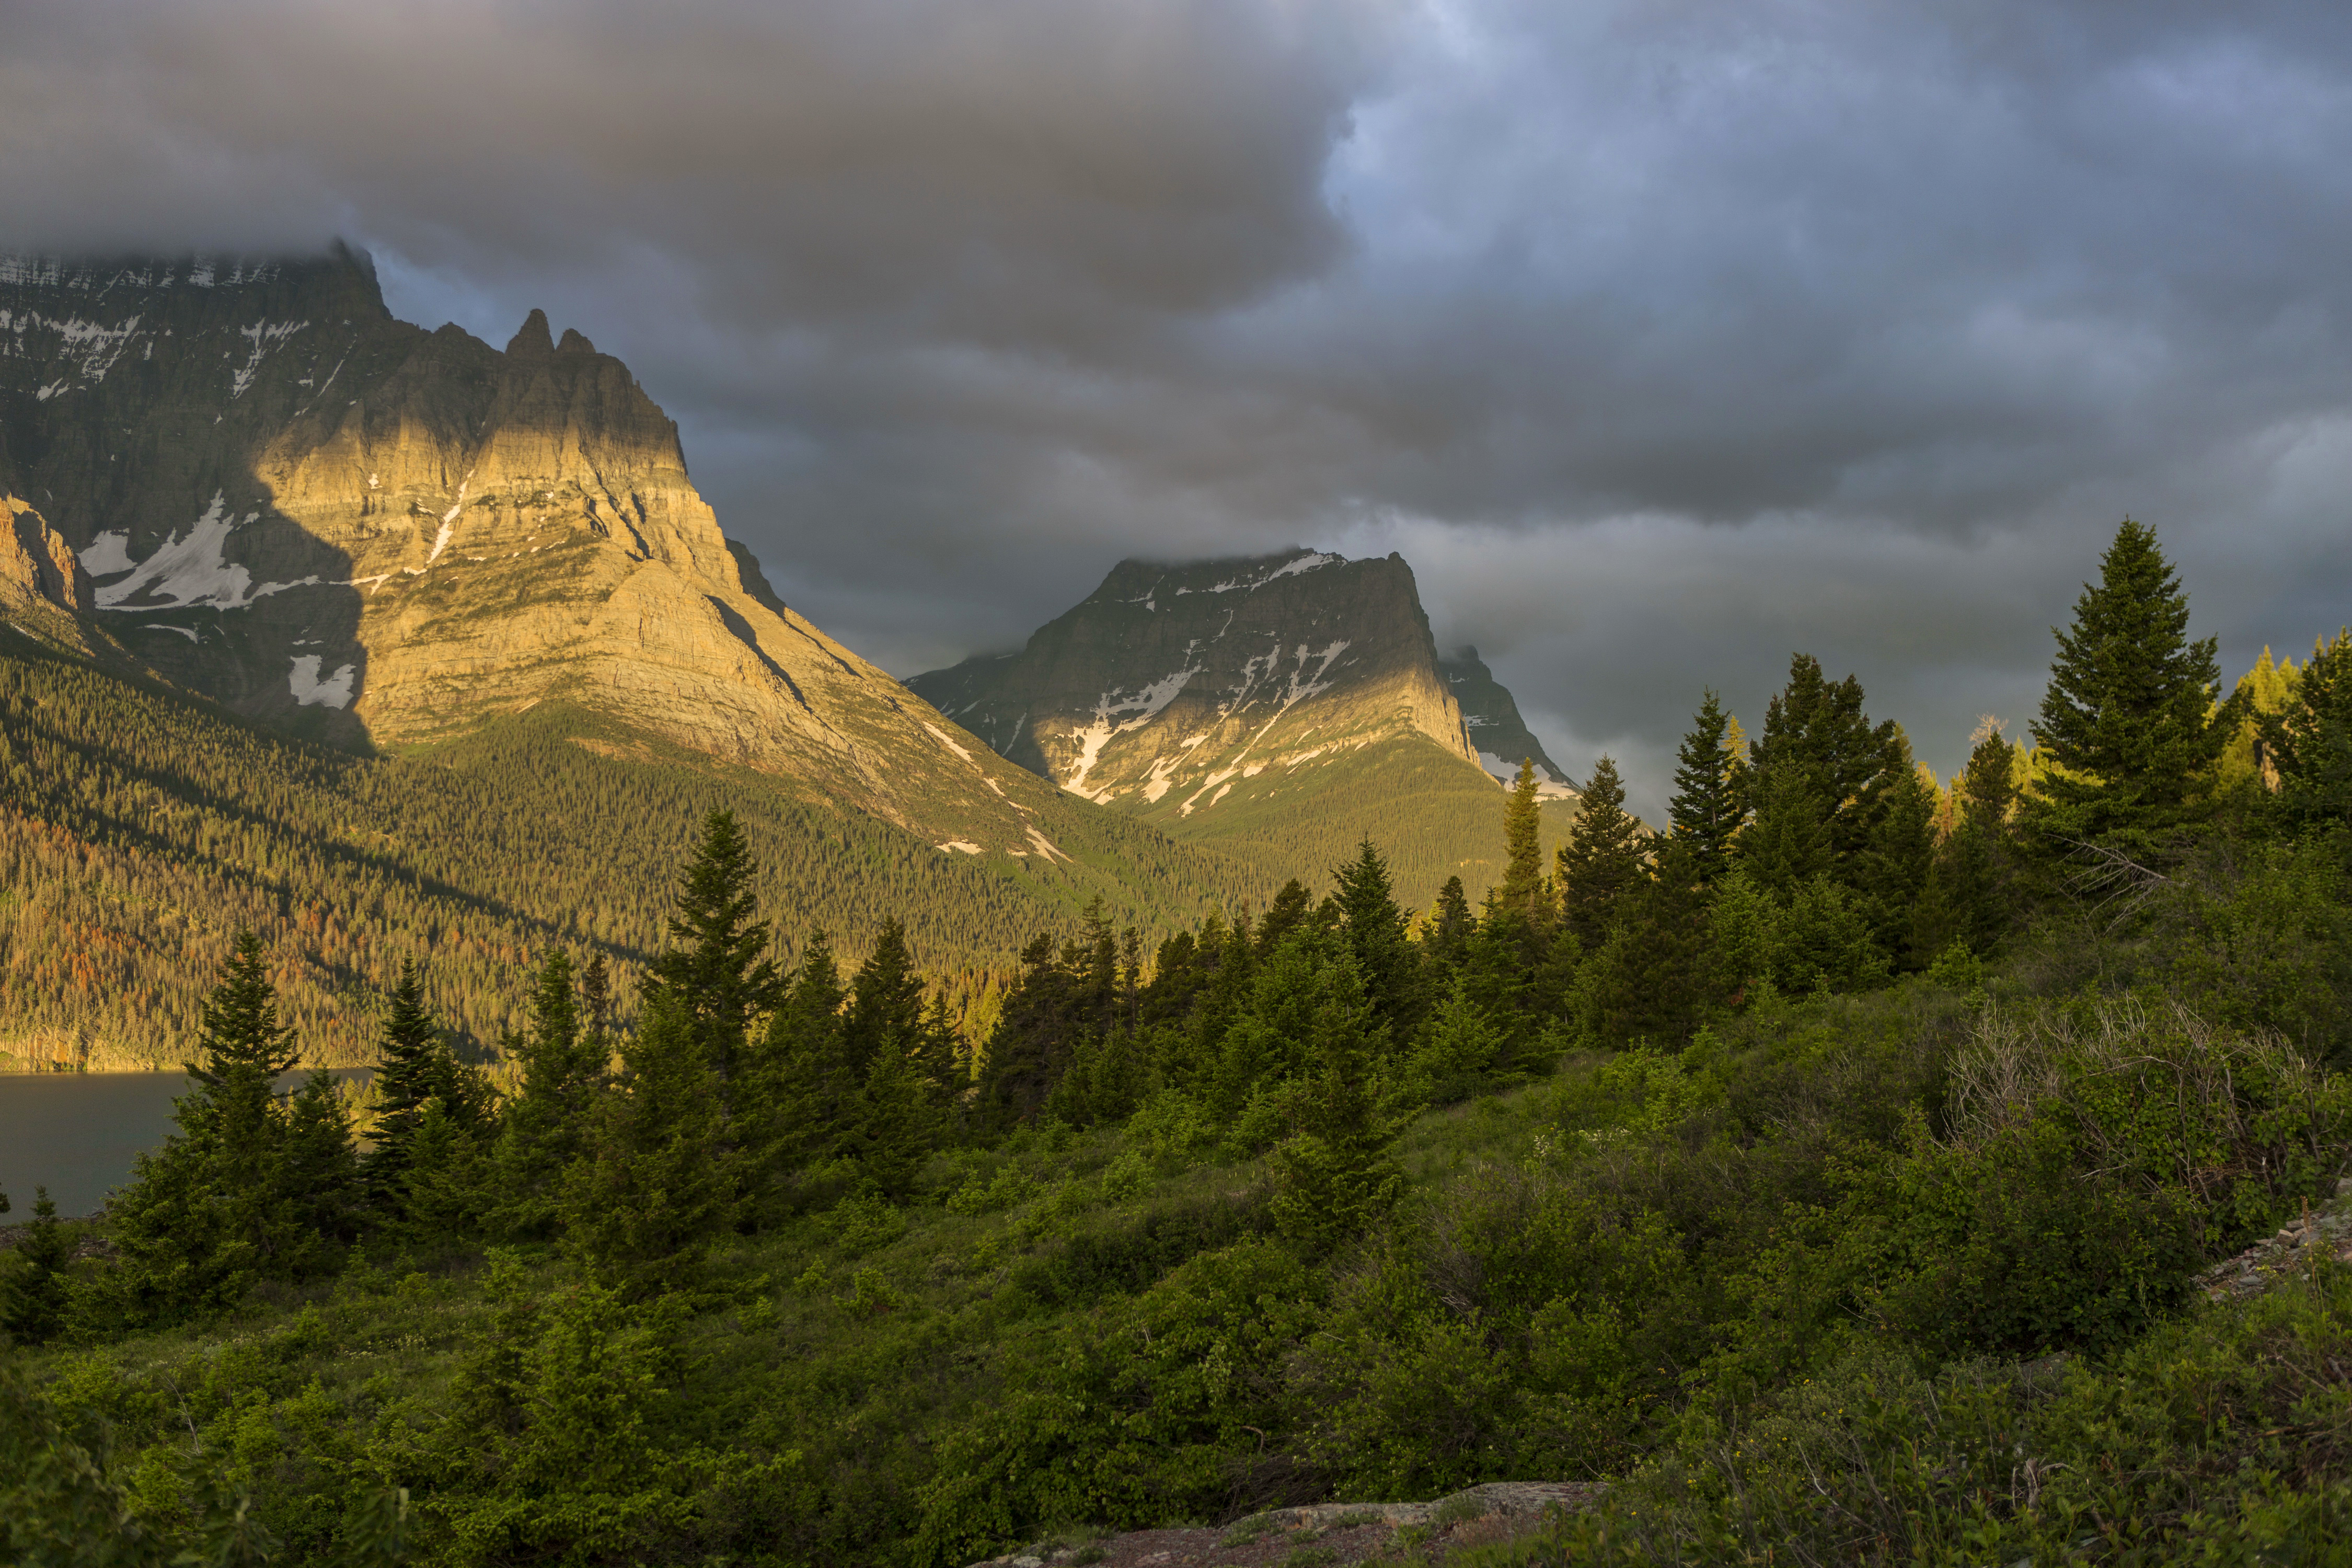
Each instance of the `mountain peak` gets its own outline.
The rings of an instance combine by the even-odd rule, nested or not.
[[[513,357],[545,355],[556,352],[550,324],[543,310],[533,308],[518,331],[509,342],[504,352]]]

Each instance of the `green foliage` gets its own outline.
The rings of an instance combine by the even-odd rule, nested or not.
[[[2210,814],[2210,775],[2242,718],[2235,700],[2224,715],[2212,711],[2221,691],[2214,639],[2188,640],[2189,601],[2151,530],[2126,518],[2103,558],[2098,586],[2085,584],[2069,629],[2057,633],[2058,652],[2032,731],[2047,768],[2027,804],[2032,830],[2055,847],[2084,842],[2147,852]]]
[[[1709,689],[1679,748],[1668,815],[1672,834],[1689,847],[1699,880],[1711,883],[1730,867],[1736,836],[1745,822],[1746,811],[1735,753],[1727,741],[1728,720],[1715,691]]]
[[[1598,947],[1612,924],[1625,917],[1630,900],[1649,877],[1641,826],[1622,809],[1624,792],[1612,758],[1603,754],[1585,788],[1569,839],[1556,854],[1562,927],[1585,952]]]
[[[65,1270],[73,1248],[45,1187],[37,1187],[33,1221],[8,1260],[5,1273],[0,1273],[0,1331],[19,1345],[39,1345],[57,1337],[67,1328],[70,1285]]]
[[[739,1210],[737,1157],[727,1137],[718,1074],[705,1052],[705,1037],[672,995],[655,992],[647,996],[642,1026],[622,1049],[623,1067],[613,1090],[603,1098],[590,1124],[586,1154],[569,1169],[562,1205],[566,1239],[606,1282],[637,1296],[692,1281],[714,1240],[732,1229]]]

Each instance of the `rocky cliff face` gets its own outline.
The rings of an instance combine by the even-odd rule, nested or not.
[[[535,311],[502,352],[449,325],[430,332],[391,317],[365,258],[342,249],[308,261],[197,258],[98,264],[0,258],[0,488],[15,495],[20,578],[48,605],[83,611],[158,673],[250,716],[347,746],[414,747],[551,699],[577,701],[706,752],[811,784],[827,795],[970,849],[1051,856],[1035,814],[1046,798],[774,596],[747,552],[727,540],[689,479],[677,429],[619,362]]]
[[[1475,765],[1459,705],[1443,675],[1410,569],[1400,556],[1358,562],[1304,549],[1262,557],[1170,565],[1123,561],[1087,601],[1039,630],[1020,654],[979,658],[911,679],[908,685],[1006,756],[1089,798],[1180,824],[1401,737],[1414,737],[1447,757]]]
[[[1539,795],[1546,799],[1577,799],[1567,774],[1550,759],[1538,740],[1528,728],[1510,692],[1497,682],[1472,646],[1439,661],[1439,669],[1462,708],[1465,727],[1482,768],[1505,784],[1515,782],[1522,760],[1535,764]]]

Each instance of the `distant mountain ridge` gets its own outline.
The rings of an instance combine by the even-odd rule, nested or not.
[[[1565,773],[1554,763],[1525,722],[1511,693],[1496,680],[1474,647],[1464,647],[1452,657],[1439,659],[1439,668],[1462,707],[1465,724],[1481,767],[1500,781],[1514,782],[1522,761],[1533,762],[1537,770],[1539,794],[1548,798],[1574,798],[1578,794]]]
[[[1074,793],[1140,816],[1174,836],[1318,870],[1368,834],[1410,872],[1401,879],[1424,905],[1446,874],[1481,889],[1500,869],[1499,798],[1474,742],[1473,717],[1500,743],[1534,745],[1509,696],[1473,658],[1476,679],[1455,668],[1477,710],[1468,714],[1434,643],[1411,568],[1399,555],[1359,561],[1306,547],[1265,555],[1176,563],[1123,560],[1085,600],[1037,630],[1019,653],[982,656],[909,678],[908,687],[1004,755]],[[1569,799],[1555,768],[1549,771],[1552,794]]]
[[[342,247],[321,258],[85,261],[0,258],[0,491],[11,495],[18,538],[0,542],[0,592],[35,619],[37,604],[79,618],[85,645],[117,644],[138,664],[251,719],[351,750],[431,748],[547,701],[572,702],[917,833],[942,851],[1066,865],[1054,824],[1073,803],[990,758],[889,677],[780,602],[746,548],[727,539],[689,479],[677,427],[619,362],[534,310],[502,352],[451,325],[429,331],[391,316],[366,257]],[[59,560],[78,563],[83,578],[64,584]]]

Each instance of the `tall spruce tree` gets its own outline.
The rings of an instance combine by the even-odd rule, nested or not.
[[[1769,704],[1763,733],[1751,746],[1752,784],[1758,827],[1776,801],[1785,813],[1801,798],[1784,787],[1791,774],[1801,778],[1823,833],[1831,874],[1844,881],[1865,849],[1874,824],[1877,795],[1893,780],[1910,772],[1909,761],[1895,756],[1896,726],[1890,721],[1873,727],[1864,711],[1864,693],[1856,677],[1827,680],[1817,658],[1801,653],[1792,656],[1788,684]],[[1782,793],[1774,795],[1774,774],[1780,775]],[[1779,831],[1792,829],[1784,820]]]
[[[1709,689],[1678,751],[1675,778],[1675,792],[1668,805],[1672,835],[1689,848],[1694,869],[1702,883],[1710,884],[1729,868],[1735,837],[1746,818],[1738,770],[1738,761],[1727,739],[1730,722],[1716,692]]]
[[[1936,792],[1914,761],[1907,740],[1897,726],[1887,737],[1885,762],[1875,784],[1862,852],[1845,869],[1844,882],[1860,897],[1880,945],[1904,968],[1923,969],[1936,955],[1935,951],[1918,952],[1912,941],[1916,913],[1928,878],[1935,847],[1934,819],[1938,802]]]
[[[109,1311],[131,1322],[166,1322],[233,1305],[257,1279],[293,1277],[331,1262],[333,1252],[305,1217],[353,1205],[357,1193],[317,1190],[316,1182],[348,1181],[348,1151],[328,1159],[322,1147],[340,1125],[323,1114],[309,1119],[301,1160],[288,1163],[289,1109],[274,1091],[274,1079],[298,1055],[290,1031],[278,1026],[276,996],[257,939],[244,931],[200,1015],[203,1058],[188,1067],[196,1087],[174,1106],[175,1131],[160,1148],[139,1156],[131,1178],[110,1204],[110,1231],[119,1259],[105,1281]]]
[[[877,1058],[887,1052],[902,1058],[915,1055],[921,1041],[926,988],[923,978],[917,971],[900,922],[894,917],[886,919],[871,952],[853,980],[842,1033],[845,1067],[857,1083],[864,1083]]]
[[[1423,923],[1421,940],[1430,963],[1448,972],[1458,970],[1465,961],[1475,921],[1459,875],[1450,876],[1440,890],[1434,910]]]
[[[2126,518],[2102,559],[2099,585],[2084,584],[2070,627],[2053,631],[2059,648],[2032,732],[2048,769],[2029,799],[2026,823],[2042,848],[2061,850],[2076,844],[2101,845],[2145,856],[2210,816],[2211,773],[2243,716],[2236,699],[2216,715],[2220,682],[2215,639],[2189,640],[2188,600],[2152,530]]]
[[[802,958],[770,1020],[753,1060],[752,1088],[761,1123],[750,1149],[755,1190],[769,1191],[776,1181],[805,1163],[836,1153],[851,1121],[858,1084],[849,1076],[841,1042],[845,994],[828,933],[819,928],[804,939]]]
[[[1308,1086],[1300,1100],[1297,1133],[1276,1148],[1273,1161],[1276,1185],[1273,1212],[1282,1235],[1310,1253],[1320,1253],[1379,1223],[1392,1210],[1402,1188],[1402,1173],[1390,1152],[1404,1121],[1380,1066],[1391,1050],[1385,1029],[1376,1019],[1351,957],[1341,952],[1317,967],[1311,985]]]
[[[1625,900],[1648,877],[1642,826],[1623,809],[1624,791],[1612,757],[1601,756],[1585,788],[1567,842],[1557,851],[1557,863],[1563,930],[1585,952],[1597,949],[1622,913]]]
[[[1409,915],[1397,905],[1387,863],[1368,837],[1361,841],[1355,859],[1333,871],[1345,940],[1361,974],[1376,1016],[1391,1032],[1391,1037],[1400,1044],[1411,1038],[1428,1009],[1420,957],[1407,933]]]
[[[1754,819],[1739,838],[1740,859],[1756,885],[1784,900],[1812,877],[1828,875],[1836,865],[1829,825],[1830,815],[1809,773],[1798,767],[1785,767],[1759,773]]]
[[[1508,916],[1515,916],[1538,930],[1548,928],[1549,900],[1543,885],[1540,847],[1540,807],[1538,781],[1531,759],[1523,759],[1508,797],[1504,817],[1506,860],[1505,874],[1496,897],[1496,907]]]
[[[378,1063],[373,1080],[376,1107],[370,1150],[363,1163],[369,1186],[379,1205],[396,1207],[396,1195],[409,1162],[410,1147],[427,1102],[444,1090],[449,1077],[443,1061],[448,1051],[440,1025],[424,1000],[421,974],[413,960],[404,962],[379,1029]]]
[[[2012,779],[2013,749],[1995,725],[1988,724],[1980,732],[1964,771],[1954,785],[1955,819],[1951,829],[1937,846],[1919,900],[1912,952],[1931,961],[1958,941],[1979,958],[1990,953],[2005,934],[2013,913],[2016,879],[2012,858],[2010,817],[2016,793]]]
[[[649,965],[644,984],[645,994],[666,993],[701,1038],[703,1052],[718,1079],[724,1107],[731,1112],[737,1065],[754,1019],[773,1010],[782,982],[770,950],[770,922],[752,919],[756,906],[752,885],[757,871],[746,837],[731,812],[715,809],[705,817],[700,842],[682,878],[668,932],[673,943]]]
[[[607,1073],[610,1047],[601,1027],[583,1017],[570,956],[556,949],[544,959],[533,990],[529,1028],[508,1047],[522,1069],[519,1091],[503,1116],[495,1156],[499,1198],[496,1219],[502,1233],[517,1238],[545,1237],[556,1227],[564,1173],[585,1152],[589,1120]]]
[[[729,1133],[718,1075],[707,1054],[707,1033],[673,988],[649,989],[637,1033],[622,1047],[623,1067],[614,1091],[599,1097],[585,1153],[567,1172],[562,1206],[565,1238],[609,1286],[635,1294],[650,1294],[692,1280],[714,1240],[732,1230],[740,1209],[740,1157]]]

